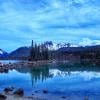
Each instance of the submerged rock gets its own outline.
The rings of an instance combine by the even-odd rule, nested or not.
[[[0,100],[6,100],[7,96],[6,96],[2,94],[0,94]]]
[[[16,90],[14,93],[15,95],[22,96],[24,95],[24,90],[20,88],[21,89]]]
[[[43,90],[43,93],[46,94],[48,93],[48,90]]]

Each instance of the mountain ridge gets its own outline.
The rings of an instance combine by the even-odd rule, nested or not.
[[[23,46],[24,47],[20,47],[9,53],[8,53],[5,51],[1,49],[0,50],[0,58],[6,58],[4,59],[9,58],[7,59],[12,58],[21,58],[22,57],[27,58],[31,55],[30,54],[31,47]],[[54,51],[57,52],[62,52],[73,53],[73,54],[81,52],[79,53],[83,53],[87,52],[85,53],[92,52],[100,52],[100,45],[95,45],[97,46],[92,46],[78,47],[63,47],[56,50]]]

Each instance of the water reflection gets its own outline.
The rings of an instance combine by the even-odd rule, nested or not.
[[[100,80],[100,66],[79,65],[75,65],[57,64],[51,64],[53,65],[48,65],[35,67],[29,66],[31,67],[25,66],[24,68],[10,71],[7,73],[0,74],[0,90],[2,90],[6,87],[10,86],[21,87],[27,92],[30,93],[34,90],[37,89],[42,90],[46,88],[47,89],[51,92],[49,93],[66,93],[74,91],[80,91],[79,93],[83,92],[86,93],[86,91],[90,92],[92,91],[94,93],[99,92],[100,94],[100,84],[99,86]]]
[[[48,78],[49,76],[49,69],[47,65],[46,67],[42,67],[36,68],[31,69],[30,72],[32,80],[32,85],[33,85],[38,81],[42,81],[42,82]]]
[[[93,66],[85,65],[87,66],[77,65],[73,65],[61,64],[58,64],[54,65],[48,65],[36,67],[29,67],[31,68],[26,67],[23,69],[16,70],[21,73],[30,73],[32,85],[33,87],[35,83],[36,84],[38,81],[42,82],[47,80],[45,79],[56,77],[60,76],[58,77],[68,77],[78,75],[77,77],[82,76],[86,79],[86,78],[90,79],[95,76],[97,77],[100,76],[100,67],[98,66]]]

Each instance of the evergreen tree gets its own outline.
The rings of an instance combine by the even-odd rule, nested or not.
[[[43,60],[49,60],[49,52],[48,47],[46,41],[44,44],[38,45],[37,44],[33,45],[33,41],[32,39],[32,44],[30,54],[30,58],[32,61]]]

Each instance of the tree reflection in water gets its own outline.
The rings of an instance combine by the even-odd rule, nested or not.
[[[43,66],[39,67],[35,67],[30,70],[31,77],[32,81],[32,86],[39,81],[43,81],[42,82],[48,78],[49,76],[49,67],[48,66],[42,67]]]
[[[100,72],[100,67],[98,66],[87,65],[86,63],[86,65],[76,64],[77,65],[73,64],[75,65],[63,64],[50,64],[52,65],[47,65],[34,67],[30,66],[32,67],[24,67],[24,69],[17,70],[22,73],[30,73],[31,76],[32,86],[38,82],[44,82],[46,79],[55,77],[56,76],[66,77],[67,76],[71,76],[72,73],[71,72],[79,71],[84,72],[82,71],[87,71]]]

